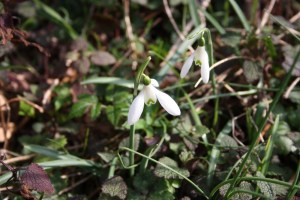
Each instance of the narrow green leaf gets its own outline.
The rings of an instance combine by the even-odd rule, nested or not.
[[[236,2],[235,0],[229,0],[230,3],[233,8],[238,16],[244,27],[247,32],[250,32],[251,29],[249,24],[244,14],[243,13],[243,12]]]

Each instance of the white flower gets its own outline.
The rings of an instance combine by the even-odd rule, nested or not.
[[[157,100],[158,100],[162,107],[170,114],[174,116],[177,116],[181,114],[181,112],[176,102],[167,94],[158,90],[156,87],[160,87],[158,83],[155,79],[151,79],[151,83],[149,85],[145,85],[143,88],[133,101],[129,109],[128,118],[128,124],[131,125],[137,122],[139,119],[142,113],[144,108],[144,104],[148,105],[153,104],[155,104]]]
[[[196,50],[191,54],[185,62],[183,66],[180,74],[181,78],[185,77],[190,69],[193,63],[194,60],[195,64],[196,65],[201,66],[201,75],[204,83],[208,83],[209,79],[210,72],[209,67],[209,58],[204,46],[198,46]]]

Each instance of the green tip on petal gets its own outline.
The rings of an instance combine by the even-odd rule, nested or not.
[[[155,100],[151,99],[150,99],[146,102],[144,103],[148,106],[150,106],[151,104],[155,104],[157,102]]]
[[[201,66],[202,64],[203,63],[199,60],[195,60],[195,65],[197,66]]]

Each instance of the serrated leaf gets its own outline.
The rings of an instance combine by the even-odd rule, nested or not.
[[[49,178],[47,174],[42,167],[37,164],[33,163],[26,168],[26,169],[20,178],[21,181],[27,188],[35,190],[39,192],[46,192],[44,193],[50,194],[54,192],[54,189]]]
[[[216,144],[223,147],[238,147],[238,145],[236,141],[231,136],[223,134],[219,134],[218,138],[217,136]]]
[[[181,179],[183,178],[179,176],[175,173],[158,164],[155,169],[154,172],[155,175],[159,177],[162,177],[168,179]],[[160,158],[159,161],[160,162],[170,167],[175,170],[179,173],[187,177],[190,175],[189,171],[185,169],[179,168],[177,163],[173,160],[172,159],[167,157],[162,157],[164,158]]]
[[[221,186],[219,190],[220,195],[225,196],[225,195],[227,192],[230,186],[230,184],[226,184],[222,186]]]
[[[130,143],[129,139],[131,138],[127,137],[121,141],[119,145],[119,148],[125,147],[130,148]],[[140,142],[140,136],[139,134],[135,134],[134,139],[135,143],[134,144],[134,150],[137,151],[138,151],[139,146]]]
[[[96,65],[102,66],[114,64],[116,62],[116,58],[111,54],[109,52],[103,51],[95,51],[97,52],[93,52],[90,58],[91,62]]]
[[[196,126],[196,130],[198,135],[201,136],[205,134],[207,134],[211,131],[205,126],[201,125],[202,126]]]
[[[232,195],[232,199],[238,200],[242,199],[243,200],[250,200],[252,199],[252,195],[251,194],[243,193],[239,193],[235,194],[233,197]],[[245,190],[252,191],[253,189],[253,188],[251,184],[251,183],[244,181],[242,181],[239,186],[238,188],[243,189],[241,190]]]
[[[282,64],[283,68],[288,72],[294,61],[297,53],[300,49],[300,45],[293,46],[287,45],[283,45],[282,49],[283,51],[285,60],[284,61]],[[300,60],[299,58],[296,62],[296,64],[292,72],[293,75],[299,77],[300,75]]]
[[[107,163],[111,162],[116,156],[115,154],[106,152],[98,152],[100,153],[96,153],[101,157],[101,159]]]
[[[98,104],[98,100],[96,96],[92,95],[84,95],[84,96],[79,98],[78,102],[74,103],[72,106],[68,117],[71,119],[77,117],[81,117],[85,112],[88,108],[92,108],[96,105]]]
[[[107,194],[112,197],[117,197],[121,199],[125,199],[127,194],[127,186],[125,182],[124,182],[122,177],[118,176],[117,176],[105,181],[105,182],[102,186],[102,192],[105,194]]]
[[[244,60],[243,67],[243,72],[246,78],[248,83],[251,83],[259,79],[262,75],[262,70],[260,66],[258,66],[258,64],[254,62],[246,60],[245,62]]]
[[[268,182],[261,181],[257,181],[257,185],[261,192],[267,197],[274,199],[276,196],[276,191],[274,189],[272,184]],[[259,178],[260,177],[264,178],[264,177],[262,173],[258,171],[256,174]]]

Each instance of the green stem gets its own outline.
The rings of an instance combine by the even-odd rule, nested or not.
[[[115,157],[113,160],[109,169],[108,178],[109,179],[113,177],[115,172],[115,168],[118,158],[119,157]]]
[[[126,147],[121,147],[120,150],[125,150],[130,152],[134,154],[136,154],[144,158],[146,158],[155,163],[160,165],[176,174],[181,177],[188,182],[201,194],[207,199],[208,199],[208,197],[194,182],[185,176],[175,170],[167,165],[147,156],[136,151],[128,148]]]
[[[299,187],[299,182],[300,166],[300,162],[298,162],[298,165],[295,178],[292,187],[291,185],[291,189],[287,196],[287,200],[292,200],[295,194],[296,194],[299,189],[299,188],[294,187],[297,186]]]
[[[244,14],[243,13],[243,12],[238,5],[235,0],[229,0],[230,3],[233,8],[237,14],[241,21],[246,31],[249,32],[251,29],[249,24]]]
[[[189,8],[191,16],[192,19],[195,25],[195,27],[196,27],[200,25],[200,21],[199,16],[197,11],[197,7],[196,2],[195,0],[189,0]]]
[[[207,47],[209,59],[209,66],[212,66],[214,62],[213,51],[213,45],[211,37],[211,33],[210,33],[209,29],[205,28],[203,31],[203,35],[206,36],[205,41],[208,41],[208,45],[206,45]],[[216,98],[214,104],[214,113],[213,122],[212,126],[215,128],[218,122],[219,103],[219,98]],[[215,75],[214,73],[210,73],[212,74],[212,78],[213,94],[216,95],[217,95],[217,85]]]
[[[139,69],[137,73],[136,79],[135,80],[134,85],[133,100],[137,94],[138,90],[138,87],[140,83],[143,76],[144,71],[149,63],[151,59],[151,57],[149,56],[142,65]],[[130,149],[134,150],[135,148],[135,126],[134,124],[130,126],[129,144]],[[130,152],[129,156],[129,160],[130,166],[134,166],[134,153]],[[133,167],[131,168],[130,169],[130,175],[133,176],[134,176],[135,170],[135,168]]]
[[[260,125],[258,130],[253,141],[252,142],[247,153],[240,166],[238,171],[235,176],[232,183],[227,191],[226,196],[225,194],[225,198],[226,200],[228,196],[231,191],[235,186],[238,179],[250,155],[255,147],[257,141],[260,135],[260,134],[264,127],[268,119],[270,114],[273,110],[277,104],[287,85],[291,77],[293,69],[295,68],[296,64],[297,61],[300,55],[300,51],[298,51],[291,67],[282,84],[279,91],[277,92],[275,97],[265,117]]]

